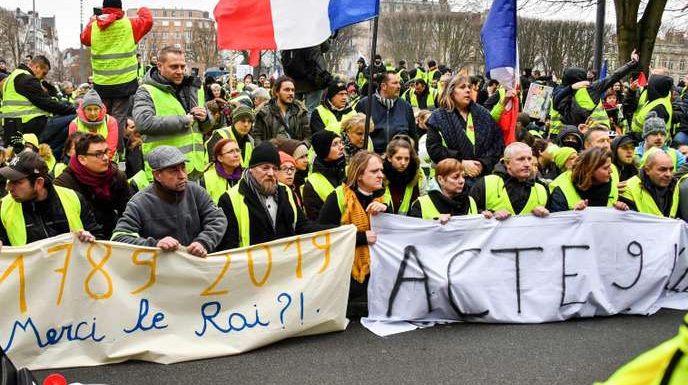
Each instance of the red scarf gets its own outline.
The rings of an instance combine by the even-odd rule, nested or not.
[[[115,167],[112,163],[110,163],[107,171],[102,174],[96,174],[89,170],[78,161],[77,156],[73,156],[70,160],[69,167],[76,178],[79,182],[91,188],[97,200],[102,200],[109,201],[111,196],[110,191],[110,185],[116,172]]]

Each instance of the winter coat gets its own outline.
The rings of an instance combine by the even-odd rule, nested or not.
[[[252,133],[257,145],[264,140],[269,140],[275,138],[285,138],[301,140],[301,141],[310,140],[311,134],[308,118],[307,110],[301,101],[295,100],[288,108],[286,116],[286,121],[282,116],[281,111],[274,98],[259,108],[256,114],[255,121]]]
[[[102,111],[103,119],[106,119],[107,135],[105,138],[108,146],[110,158],[113,160],[117,150],[119,135],[118,121],[115,117],[108,115],[105,106],[102,106]],[[89,121],[86,117],[81,103],[77,109],[77,118],[69,124],[68,135],[70,135],[77,131],[78,128],[77,119],[83,122]]]
[[[436,109],[432,113],[427,123],[428,130],[426,146],[431,159],[436,164],[447,158],[454,158],[458,160],[478,160],[482,165],[482,175],[488,175],[500,159],[504,149],[503,139],[501,130],[493,119],[488,110],[477,104],[471,103],[469,107],[475,131],[475,146],[471,143],[466,133],[466,122],[457,111],[450,112],[443,108]]]
[[[319,112],[316,108],[311,114],[310,124],[310,128],[312,135],[320,131],[325,129],[325,125]],[[337,121],[342,122],[343,116],[351,112],[354,109],[350,106],[346,106],[343,110],[339,111],[332,108],[328,102],[323,102],[322,105],[326,108],[333,113],[337,120]]]
[[[325,89],[332,80],[332,75],[328,72],[326,63],[323,54],[329,50],[329,44],[326,42],[320,45],[312,47],[282,51],[281,56],[281,60],[284,66],[285,74],[293,79],[296,92],[300,94]]]
[[[398,97],[390,110],[378,100],[377,97],[373,96],[372,111],[371,117],[375,128],[370,134],[375,153],[382,154],[386,149],[387,145],[396,134],[405,134],[417,140],[416,125],[412,106],[407,101]],[[368,97],[363,97],[356,106],[357,112],[362,112],[368,115]]]
[[[449,214],[452,216],[467,215],[470,207],[469,194],[465,191],[464,191],[453,198],[446,197],[440,190],[432,190],[427,193],[432,202],[439,212],[441,214]],[[416,200],[407,214],[411,217],[422,218],[422,212],[420,202]]]

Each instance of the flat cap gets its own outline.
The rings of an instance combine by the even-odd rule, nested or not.
[[[157,147],[147,155],[147,160],[150,166],[154,170],[158,170],[188,162],[187,158],[180,150],[175,147],[167,145],[163,145]]]

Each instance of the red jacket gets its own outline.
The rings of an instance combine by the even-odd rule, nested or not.
[[[93,16],[87,25],[81,33],[80,37],[81,43],[87,46],[91,46],[91,26],[93,21],[97,20],[97,24],[101,29],[105,29],[115,21],[124,17],[124,11],[119,8],[103,8],[103,15],[97,17]],[[138,17],[129,18],[131,23],[135,42],[137,43],[152,29],[153,23],[153,19],[152,14],[149,9],[145,7],[141,7],[137,12]]]

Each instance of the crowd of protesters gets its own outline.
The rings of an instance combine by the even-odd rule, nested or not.
[[[545,218],[552,212],[599,206],[688,220],[688,164],[688,88],[684,81],[676,85],[664,69],[653,69],[646,84],[629,77],[637,68],[638,55],[604,80],[581,68],[567,68],[560,81],[535,70],[524,73],[517,92],[492,80],[457,72],[432,60],[407,68],[404,60],[395,67],[376,56],[370,66],[360,57],[356,75],[349,79],[329,73],[321,60],[325,45],[282,53],[286,75],[273,79],[263,74],[228,80],[190,76],[183,51],[178,46],[163,47],[146,66],[135,52],[136,44],[154,25],[150,11],[141,7],[137,17],[125,18],[119,0],[104,0],[103,16],[94,17],[81,34],[82,43],[92,46],[92,80],[75,88],[69,81],[56,87],[44,80],[52,65],[44,56],[31,57],[11,71],[1,62],[3,141],[1,160],[0,240],[4,246],[17,246],[72,231],[83,241],[106,240],[185,251],[195,256],[349,224],[358,229],[352,279],[352,296],[363,295],[371,259],[368,247],[378,238],[370,226],[370,216],[384,212],[446,222],[453,216],[478,214],[499,220],[526,213]],[[509,102],[524,102],[530,82],[554,87],[552,105],[544,121],[519,114],[515,142],[508,144],[498,123]],[[372,120],[366,133],[366,115]],[[372,87],[372,104],[367,96]]]

